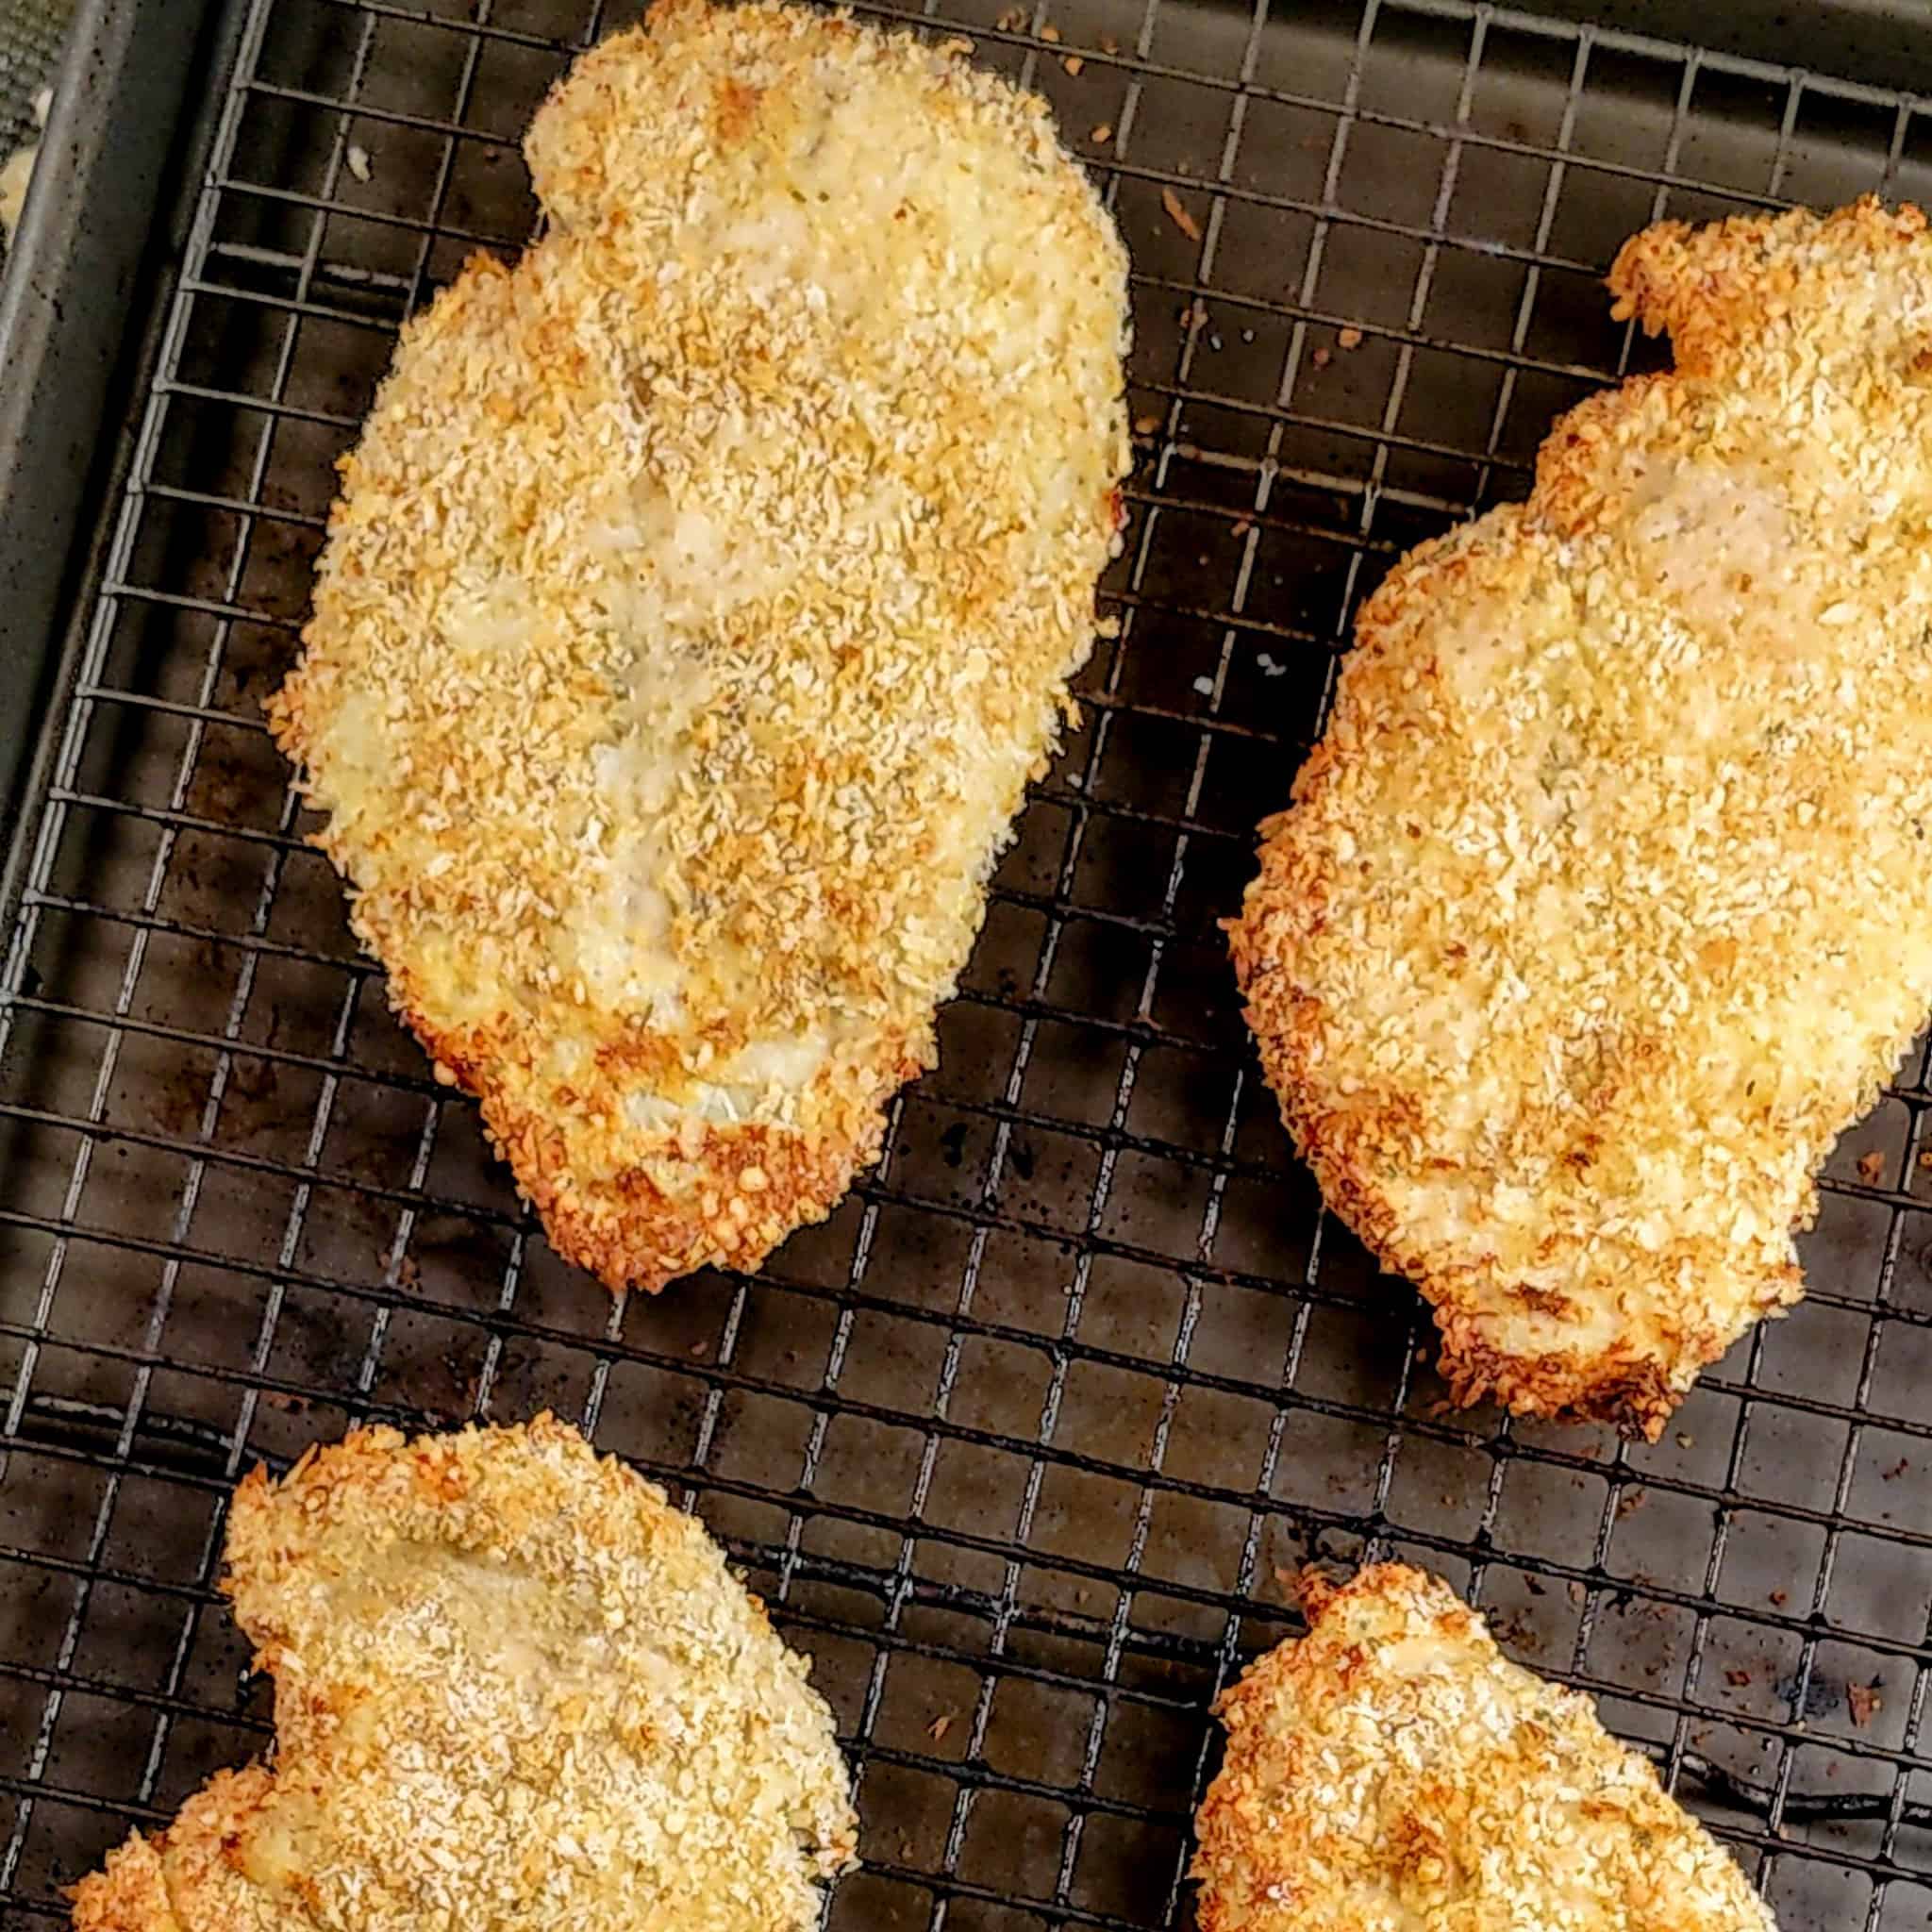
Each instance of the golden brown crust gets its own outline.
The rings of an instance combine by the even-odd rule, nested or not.
[[[857,1827],[828,1710],[701,1526],[629,1471],[546,1415],[526,1426],[407,1439],[374,1428],[308,1455],[280,1484],[258,1469],[237,1489],[223,1583],[276,1688],[275,1761],[216,1775],[155,1839],[135,1835],[74,1892],[79,1932],[425,1932],[453,1924],[615,1924],[770,1932],[817,1922],[820,1880],[851,1862]]]
[[[1932,796],[1932,712],[1924,702],[1924,638],[1932,635],[1931,250],[1921,213],[1867,201],[1835,214],[1751,217],[1698,230],[1668,223],[1626,242],[1609,276],[1620,313],[1673,333],[1678,368],[1591,398],[1557,423],[1540,454],[1532,494],[1413,552],[1364,604],[1327,732],[1295,782],[1292,808],[1264,824],[1260,872],[1229,935],[1249,1017],[1288,1125],[1336,1213],[1435,1305],[1445,1376],[1463,1401],[1493,1396],[1520,1413],[1593,1418],[1654,1439],[1701,1366],[1802,1291],[1790,1235],[1816,1214],[1815,1175],[1837,1135],[1871,1104],[1932,1000],[1932,916],[1920,885]]]
[[[933,1062],[908,1058],[881,1065],[874,1097],[852,1108],[841,1132],[827,1125],[808,1135],[757,1122],[728,1127],[692,1121],[641,1160],[601,1177],[583,1174],[554,1110],[539,1111],[520,1099],[520,1083],[503,1078],[501,1058],[468,1037],[444,1032],[406,1004],[398,1011],[446,1079],[477,1096],[489,1142],[509,1165],[558,1251],[614,1290],[632,1286],[650,1293],[707,1265],[753,1271],[790,1233],[827,1218],[883,1144],[885,1101]]]
[[[1309,1634],[1264,1656],[1220,1702],[1227,1751],[1197,1818],[1200,1932],[1775,1932],[1771,1914],[1726,1855],[1661,1790],[1650,1762],[1605,1734],[1588,1699],[1540,1679],[1503,1657],[1481,1622],[1439,1580],[1397,1564],[1368,1567],[1343,1587],[1304,1589]]]
[[[73,1890],[73,1923],[76,1932],[188,1932],[172,1913],[162,1874],[161,1858],[153,1842],[136,1831],[108,1857],[103,1871],[84,1880]]]
[[[1122,391],[1125,258],[1091,183],[1058,146],[1043,105],[943,50],[798,7],[681,0],[581,58],[534,119],[525,149],[551,226],[513,271],[481,257],[406,332],[342,482],[298,667],[270,708],[274,733],[328,822],[317,841],[352,884],[352,926],[388,969],[390,997],[450,1081],[477,1093],[489,1130],[561,1250],[611,1286],[653,1289],[708,1261],[750,1269],[799,1224],[824,1217],[878,1149],[890,1094],[933,1061],[936,1006],[951,993],[982,915],[985,876],[1057,735],[1070,678],[1092,644],[1092,587],[1113,546],[1127,448]]]

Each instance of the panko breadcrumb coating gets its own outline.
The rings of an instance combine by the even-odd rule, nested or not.
[[[1477,1617],[1441,1581],[1399,1564],[1366,1568],[1342,1589],[1304,1586],[1310,1632],[1260,1658],[1217,1707],[1228,1732],[1225,1757],[1198,1815],[1199,1932],[1776,1932],[1772,1915],[1728,1856],[1661,1789],[1650,1762],[1607,1735],[1586,1697],[1544,1681],[1505,1658]]]
[[[1625,242],[1608,277],[1620,315],[1673,335],[1677,368],[1591,398],[1562,418],[1540,453],[1533,493],[1412,553],[1364,605],[1327,731],[1273,821],[1232,945],[1252,1024],[1287,1122],[1336,1212],[1436,1305],[1445,1374],[1465,1401],[1491,1393],[1519,1412],[1595,1417],[1654,1439],[1701,1366],[1802,1291],[1791,1235],[1816,1215],[1815,1176],[1839,1134],[1871,1106],[1932,1003],[1932,247],[1922,213],[1867,200],[1840,211],[1655,226]]]
[[[580,58],[534,118],[525,150],[550,227],[513,271],[480,258],[408,328],[341,483],[299,667],[272,706],[273,728],[328,822],[318,841],[351,882],[354,929],[389,969],[391,997],[449,1081],[466,1086],[558,1248],[610,1285],[652,1288],[708,1262],[752,1268],[794,1227],[825,1215],[881,1143],[883,1103],[934,1059],[935,1008],[952,992],[983,914],[983,888],[1031,776],[1042,771],[1095,631],[1093,588],[1115,545],[1128,444],[1122,389],[1126,259],[1092,187],[1058,143],[1044,105],[942,48],[801,8],[678,0]]]
[[[703,1528],[655,1488],[546,1415],[528,1424],[416,1439],[374,1427],[306,1456],[279,1484],[258,1469],[239,1487],[228,1525],[225,1587],[276,1688],[274,1759],[216,1775],[155,1839],[135,1834],[74,1891],[75,1932],[535,1932],[535,1928],[688,1928],[688,1932],[786,1932],[818,1924],[822,1880],[852,1863],[857,1820],[827,1707]]]

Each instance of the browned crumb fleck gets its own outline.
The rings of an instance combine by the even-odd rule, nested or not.
[[[1254,527],[1253,519],[1242,516],[1232,525],[1231,535],[1237,538],[1245,537]]]
[[[1197,243],[1202,238],[1202,231],[1198,224],[1172,188],[1164,187],[1161,192],[1161,202],[1165,212],[1186,238]]]
[[[1100,37],[1098,44],[1102,52],[1110,56],[1118,55],[1120,51],[1120,42],[1113,35],[1104,34]]]
[[[1641,1488],[1635,1488],[1625,1491],[1620,1496],[1615,1508],[1616,1520],[1621,1521],[1642,1507],[1647,1498],[1647,1491]]]
[[[1768,1601],[1774,1607],[1783,1607],[1789,1601],[1787,1592],[1781,1589],[1772,1591],[1769,1594]]]
[[[1687,1450],[1694,1446],[1695,1437],[1687,1431],[1678,1431],[1675,1438],[1677,1444]]]
[[[1134,419],[1133,427],[1136,434],[1145,436],[1152,435],[1158,432],[1161,425],[1161,419],[1158,414],[1150,412],[1138,416]]]
[[[1364,339],[1363,333],[1359,328],[1351,325],[1342,327],[1338,333],[1337,340],[1339,347],[1345,351],[1350,351],[1359,346]]]
[[[1084,68],[1084,58],[1078,55],[1070,54],[1064,57],[1061,63],[1064,70],[1069,75],[1077,77]]]
[[[1932,1150],[1927,1150],[1920,1153],[1917,1158],[1917,1164],[1921,1170],[1932,1171]]]
[[[1753,1681],[1753,1675],[1749,1670],[1740,1668],[1727,1668],[1724,1673],[1724,1677],[1727,1684],[1735,1688],[1748,1687]]]
[[[1885,1164],[1882,1153],[1874,1151],[1859,1157],[1856,1164],[1860,1177],[1871,1185],[1877,1185],[1882,1177]]]
[[[936,1742],[942,1740],[951,1727],[955,1718],[951,1712],[945,1712],[936,1717],[926,1727],[927,1735]]]
[[[1102,123],[1091,129],[1090,139],[1094,144],[1103,145],[1107,144],[1112,140],[1113,130],[1111,124]]]
[[[1868,1686],[1854,1683],[1847,1686],[1847,1702],[1854,1725],[1862,1728],[1869,1724],[1872,1718],[1883,1706],[1883,1700],[1875,1683]]]
[[[1027,17],[1024,8],[1012,8],[1001,12],[995,22],[996,30],[1008,32],[1017,31],[1025,25]]]
[[[1901,1457],[1896,1463],[1881,1473],[1881,1479],[1888,1482],[1894,1481],[1907,1472],[1910,1467],[1908,1459]]]
[[[1060,30],[1056,26],[1048,23],[1040,28],[1040,38],[1049,43],[1058,44],[1061,39]]]

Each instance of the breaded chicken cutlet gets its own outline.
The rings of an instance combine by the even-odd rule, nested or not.
[[[1115,547],[1128,452],[1123,389],[1126,259],[1092,187],[1058,143],[1044,105],[941,48],[798,7],[676,0],[580,58],[535,116],[525,152],[550,226],[514,270],[479,258],[405,334],[358,448],[345,461],[300,664],[271,708],[274,731],[327,822],[318,841],[352,886],[352,921],[443,1080],[466,1087],[558,1247],[612,1286],[652,1289],[708,1262],[752,1268],[794,1227],[825,1216],[881,1142],[885,1101],[935,1058],[935,1008],[954,991],[1027,779],[1042,771],[1095,631],[1094,584]]]
[[[1654,1438],[1701,1366],[1802,1291],[1791,1235],[1816,1215],[1815,1177],[1838,1135],[1872,1105],[1932,1001],[1932,248],[1921,212],[1867,200],[1840,211],[1655,226],[1625,242],[1608,277],[1619,314],[1673,336],[1675,372],[1633,379],[1562,417],[1540,453],[1532,493],[1411,553],[1364,605],[1326,733],[1295,781],[1292,808],[1265,824],[1260,872],[1230,933],[1248,1013],[1288,1124],[1335,1211],[1436,1306],[1445,1374],[1464,1400],[1492,1394],[1519,1412],[1597,1417]]]
[[[857,1824],[828,1709],[701,1525],[564,1424],[543,1416],[526,1427],[481,1428],[415,1440],[376,1427],[308,1455],[278,1484],[258,1470],[239,1487],[228,1525],[225,1587],[275,1688],[274,1759],[216,1775],[158,1837],[132,1836],[74,1892],[75,1932],[444,1932],[449,1928],[673,1926],[702,1932],[786,1932],[817,1924],[823,1880],[851,1864]]]
[[[1773,1916],[1728,1856],[1662,1790],[1651,1763],[1607,1734],[1587,1697],[1544,1681],[1504,1657],[1482,1623],[1441,1581],[1399,1564],[1368,1567],[1343,1587],[1304,1589],[1309,1633],[1265,1655],[1220,1702],[1227,1750],[1197,1819],[1200,1932],[1775,1932]]]

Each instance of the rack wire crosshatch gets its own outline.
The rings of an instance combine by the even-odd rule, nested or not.
[[[1588,1688],[1753,1869],[1786,1927],[1904,1928],[1932,1918],[1932,1191],[1923,1054],[1834,1157],[1802,1307],[1738,1345],[1653,1448],[1447,1408],[1418,1305],[1321,1211],[1255,1075],[1219,934],[1251,869],[1252,834],[1318,728],[1352,610],[1395,554],[1474,508],[1515,494],[1556,411],[1656,355],[1609,318],[1599,275],[1623,235],[1656,217],[1932,190],[1932,119],[1912,100],[1849,80],[1460,1],[938,0],[863,12],[971,36],[979,56],[1043,92],[1105,187],[1136,258],[1133,523],[1106,602],[1123,622],[1081,679],[1087,723],[1032,797],[930,1077],[899,1100],[881,1169],[757,1278],[704,1278],[621,1307],[555,1260],[456,1100],[389,1018],[259,719],[293,647],[334,477],[405,317],[478,247],[514,250],[535,220],[515,142],[542,91],[606,22],[581,0],[243,0],[240,52],[166,319],[75,685],[62,713],[0,995],[0,1904],[23,1924],[60,1919],[59,1888],[266,1737],[266,1703],[215,1589],[225,1496],[241,1473],[372,1417],[422,1424],[556,1408],[696,1503],[816,1665],[859,1773],[865,1865],[832,1903],[834,1927],[1166,1926],[1185,1920],[1189,1822],[1213,1761],[1211,1696],[1294,1623],[1287,1585],[1301,1564],[1406,1553],[1470,1591],[1517,1657]]]

